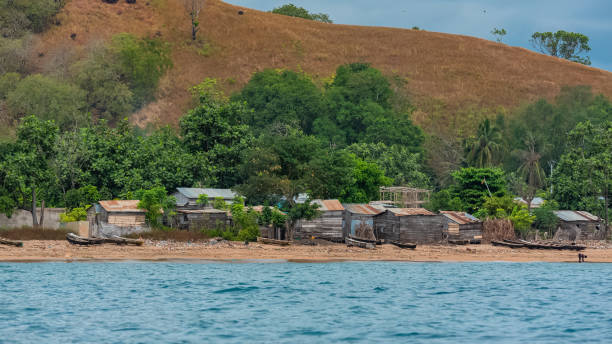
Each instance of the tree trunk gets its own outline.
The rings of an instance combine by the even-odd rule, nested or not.
[[[31,213],[32,215],[33,223],[32,227],[34,228],[38,228],[38,220],[36,212],[36,192],[35,188],[32,188],[32,209]]]
[[[45,208],[45,202],[44,198],[41,202],[41,212],[40,221],[38,223],[41,228],[43,227],[44,220]]]

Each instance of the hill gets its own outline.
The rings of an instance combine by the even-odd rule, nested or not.
[[[327,24],[237,7],[217,0],[209,0],[201,15],[200,40],[194,44],[190,37],[190,22],[180,0],[137,0],[135,4],[120,3],[108,4],[98,0],[70,0],[58,17],[60,23],[42,35],[32,56],[38,69],[53,68],[63,59],[73,59],[87,53],[89,47],[118,33],[127,32],[142,36],[158,36],[172,44],[174,68],[163,78],[156,102],[150,104],[132,118],[137,125],[151,122],[175,124],[191,103],[188,88],[208,77],[217,78],[228,92],[235,91],[246,83],[254,72],[267,68],[285,68],[300,70],[321,79],[331,76],[338,65],[350,62],[369,62],[387,74],[406,78],[411,99],[425,109],[433,101],[444,104],[451,110],[468,106],[495,107],[511,107],[542,97],[553,98],[564,85],[591,85],[594,91],[612,97],[612,73],[523,49],[472,37],[414,30]]]

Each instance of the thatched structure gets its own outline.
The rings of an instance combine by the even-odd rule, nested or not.
[[[488,243],[494,240],[500,241],[506,239],[511,240],[516,238],[515,231],[513,225],[511,221],[507,219],[489,219],[483,222],[483,228],[482,241]]]

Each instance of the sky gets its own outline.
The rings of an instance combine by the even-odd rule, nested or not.
[[[612,1],[606,0],[447,0],[287,0],[224,0],[232,4],[267,11],[287,3],[291,3],[306,8],[311,12],[329,14],[334,23],[341,24],[410,28],[417,26],[424,30],[473,36],[486,39],[494,40],[494,36],[490,33],[494,28],[504,28],[507,32],[503,42],[512,46],[518,46],[534,50],[530,42],[531,35],[535,32],[539,32],[563,30],[582,33],[589,37],[592,51],[587,54],[591,59],[593,67],[612,71],[612,45],[608,42],[612,34]]]

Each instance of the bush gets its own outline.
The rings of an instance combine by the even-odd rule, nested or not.
[[[71,210],[64,213],[60,214],[60,221],[65,223],[70,222],[84,221],[87,220],[87,212],[85,207],[81,208],[75,208]]]
[[[21,79],[21,78],[20,74],[12,72],[0,76],[0,100],[1,100],[5,99],[8,93],[15,88],[15,86]]]
[[[133,104],[138,107],[154,98],[154,94],[161,78],[168,69],[172,67],[172,61],[170,57],[171,50],[168,44],[158,39],[139,39],[132,35],[124,33],[113,37],[111,47],[111,51],[117,56],[118,68],[126,80],[134,95]]]
[[[39,228],[25,227],[20,228],[12,229],[0,229],[0,237],[2,237],[11,240],[66,240],[66,235],[72,231],[65,229],[56,229],[58,230],[50,229]]]
[[[275,8],[270,12],[274,13],[289,16],[295,17],[327,23],[334,23],[329,17],[329,15],[322,13],[311,13],[303,7],[299,7],[293,4],[287,4],[277,8]]]
[[[534,223],[534,227],[538,229],[546,231],[552,235],[556,229],[559,222],[559,218],[555,215],[553,211],[559,208],[557,201],[546,201],[542,207],[533,209],[533,213],[536,217]]]

